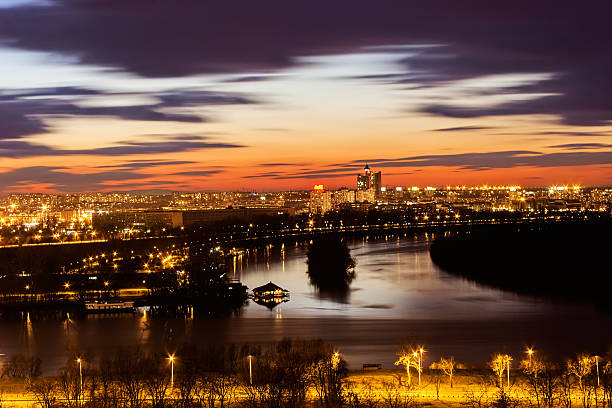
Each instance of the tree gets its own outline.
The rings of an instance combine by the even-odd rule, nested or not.
[[[455,369],[456,364],[454,359],[455,358],[451,356],[449,359],[441,358],[438,364],[438,366],[444,373],[446,375],[449,377],[450,387],[453,388],[453,377]]]
[[[398,354],[398,360],[393,364],[398,365],[403,365],[406,370],[408,378],[408,386],[411,386],[411,378],[410,367],[414,367],[418,370],[418,362],[416,359],[415,353],[411,351],[405,350],[401,350]]]
[[[555,365],[541,357],[532,356],[531,358],[522,361],[520,367],[527,381],[531,393],[535,396],[537,406],[540,407],[542,402],[548,408],[553,407],[558,399],[561,384],[558,370]]]
[[[143,377],[145,372],[144,355],[140,349],[134,349],[132,350],[119,350],[116,354],[113,363],[116,379],[124,397],[127,400],[129,408],[140,408],[144,402],[145,392]]]
[[[37,381],[28,380],[26,384],[26,390],[34,395],[34,396],[41,408],[51,408],[55,405],[56,397],[56,385],[54,381],[50,379],[45,378]]]
[[[354,269],[356,265],[355,259],[350,255],[350,251],[343,239],[338,235],[330,235],[326,236],[314,238],[308,247],[307,254],[307,273],[310,279],[311,283],[319,289],[325,291],[330,291],[343,290],[347,289],[356,276]]]
[[[612,407],[612,360],[610,359],[612,356],[609,351],[607,358],[607,362],[603,363],[602,374],[602,385],[604,397],[604,404],[608,404],[608,407]]]
[[[583,406],[586,408],[590,405],[591,393],[591,388],[586,380],[588,376],[592,373],[595,362],[593,358],[585,354],[579,354],[576,358],[567,362],[567,371],[569,375],[575,376],[578,380],[579,389],[582,395]]]
[[[156,356],[147,357],[144,367],[145,371],[143,380],[145,391],[151,402],[151,408],[163,408],[165,405],[165,401],[169,386],[170,380],[166,374],[162,372],[159,361],[156,361]]]
[[[500,389],[503,389],[503,375],[505,370],[508,370],[507,374],[509,379],[509,364],[512,360],[512,357],[506,354],[495,354],[489,364],[490,367],[498,379],[498,385]]]

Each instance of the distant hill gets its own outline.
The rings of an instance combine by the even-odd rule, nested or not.
[[[591,223],[546,223],[535,225],[478,227],[470,231],[458,233],[435,240],[430,249],[430,256],[434,263],[447,272],[481,283],[527,295],[541,296],[590,304],[612,311],[612,223],[608,221]]]

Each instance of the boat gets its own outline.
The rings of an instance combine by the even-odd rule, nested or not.
[[[112,301],[108,302],[85,302],[85,309],[86,313],[134,313],[136,309],[133,301]]]

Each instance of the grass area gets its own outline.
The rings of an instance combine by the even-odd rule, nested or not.
[[[418,406],[438,408],[447,407],[453,408],[464,407],[483,407],[492,406],[499,396],[499,389],[494,378],[489,370],[458,370],[453,377],[453,387],[451,388],[448,377],[433,370],[426,370],[421,377],[421,385],[418,384],[418,377],[413,369],[411,378],[412,384],[408,384],[408,377],[405,371],[401,369],[385,369],[385,370],[351,371],[345,380],[345,393],[348,398],[351,394],[358,395],[361,400],[368,399],[381,402],[394,398],[401,398],[405,401],[410,401],[410,406]],[[13,407],[27,407],[38,406],[33,395],[26,391],[26,381],[22,379],[1,378],[0,383],[0,391],[3,395],[4,403],[0,402],[0,407],[4,408]],[[533,406],[529,389],[523,377],[517,374],[510,377],[510,388],[507,387],[507,376],[503,378],[505,390],[511,399],[523,406]],[[580,406],[581,395],[576,389],[572,398]],[[240,401],[244,391],[236,391],[236,406],[240,407]],[[311,391],[311,397],[314,402],[315,394]],[[62,399],[58,394],[58,401]]]

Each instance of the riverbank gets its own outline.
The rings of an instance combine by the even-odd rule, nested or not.
[[[437,238],[430,247],[431,260],[446,272],[480,283],[521,294],[593,305],[607,311],[612,311],[612,276],[609,272],[610,234],[612,223],[608,222],[556,223],[537,225],[523,225],[483,226]]]

